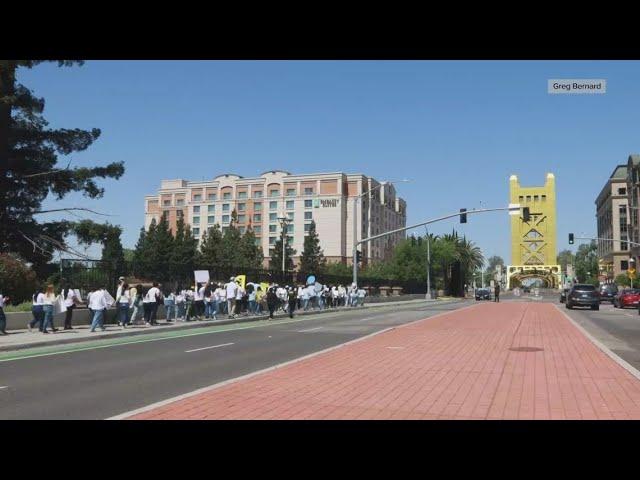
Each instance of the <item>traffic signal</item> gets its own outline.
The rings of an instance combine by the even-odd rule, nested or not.
[[[356,263],[360,263],[361,261],[361,251],[357,250],[356,253]]]
[[[525,222],[529,222],[530,218],[530,208],[528,207],[523,207],[523,221]]]
[[[465,208],[461,208],[460,211],[460,223],[467,223],[467,216],[465,212],[468,210]]]
[[[569,233],[569,244],[574,244],[574,235],[573,233]]]

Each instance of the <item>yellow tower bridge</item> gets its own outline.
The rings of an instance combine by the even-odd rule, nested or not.
[[[544,287],[551,288],[558,288],[561,283],[561,267],[557,265],[555,176],[551,173],[547,173],[544,186],[533,187],[522,187],[516,175],[510,176],[510,203],[518,204],[522,207],[528,207],[530,214],[528,221],[524,220],[521,208],[519,214],[511,216],[511,250],[512,254],[511,265],[507,265],[507,289],[515,288],[534,279],[542,282]]]

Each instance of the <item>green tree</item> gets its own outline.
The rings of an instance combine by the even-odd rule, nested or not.
[[[66,237],[72,234],[75,223],[67,220],[53,221],[38,221],[35,217],[44,213],[88,209],[81,207],[43,210],[40,205],[50,195],[59,200],[73,192],[82,192],[87,198],[101,198],[105,190],[96,183],[97,178],[120,178],[124,172],[123,162],[115,162],[102,167],[72,167],[59,164],[59,155],[64,156],[87,149],[100,135],[100,129],[94,128],[89,131],[78,129],[51,129],[43,115],[45,100],[37,97],[28,88],[17,81],[17,71],[22,68],[29,69],[43,62],[28,60],[0,60],[0,252],[14,252],[37,267],[47,264],[52,258],[55,251],[72,252],[65,242]],[[59,66],[68,66],[82,62],[58,61]]]
[[[575,255],[569,250],[565,249],[558,253],[557,258],[557,264],[561,266],[561,271],[566,272],[567,268],[567,265],[573,265],[575,260]]]
[[[203,264],[209,267],[216,267],[221,265],[221,255],[222,235],[219,224],[215,224],[213,227],[209,228],[207,232],[203,233],[200,248],[200,257]]]
[[[148,233],[143,226],[141,228],[139,237],[134,249],[133,256],[133,270],[135,275],[142,278],[147,272],[147,266],[148,248],[147,235],[149,232],[153,237],[156,227],[156,223],[155,219],[152,219]]]
[[[592,241],[588,244],[581,244],[578,248],[575,258],[575,273],[579,282],[597,284],[598,280],[599,267],[598,262],[596,241]]]
[[[284,229],[281,232],[280,236],[273,246],[273,252],[270,261],[270,269],[281,271],[282,270],[283,252],[283,242],[285,242],[285,268],[288,272],[294,269],[294,265],[292,257],[296,254],[296,250],[291,247],[290,242],[285,240],[286,233]]]
[[[300,270],[312,274],[318,274],[322,272],[326,264],[326,260],[324,256],[323,251],[320,246],[320,241],[316,229],[315,221],[311,221],[308,234],[304,240],[304,244],[300,259]]]
[[[241,266],[250,269],[261,269],[263,265],[263,251],[261,245],[258,244],[258,240],[251,228],[249,228],[241,238],[239,250],[241,263]]]
[[[32,270],[20,259],[8,254],[0,253],[0,294],[6,297],[9,297],[12,304],[17,304],[27,300],[31,300],[31,296],[35,291],[38,285],[36,273]]]
[[[615,283],[619,286],[625,287],[629,287],[630,285],[630,280],[627,274],[619,274],[619,275],[615,277]],[[635,279],[634,282],[635,284]]]
[[[240,248],[241,239],[242,235],[236,225],[237,219],[237,215],[235,210],[233,210],[229,227],[227,227],[222,236],[220,265],[225,268],[235,268],[243,265],[243,260],[241,259]]]
[[[352,267],[344,263],[340,262],[328,262],[325,266],[323,273],[327,275],[338,276],[351,276],[353,271]],[[364,270],[359,274],[364,274],[366,269],[362,269]],[[281,256],[280,261],[281,263]]]
[[[175,235],[173,241],[173,247],[168,258],[168,262],[172,278],[190,278],[195,267],[199,263],[198,240],[193,237],[190,227],[184,223],[183,217],[178,217]]]

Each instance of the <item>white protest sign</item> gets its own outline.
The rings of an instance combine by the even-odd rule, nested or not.
[[[197,270],[199,271],[194,271],[195,278],[195,282],[198,283],[208,283],[210,279],[208,270]]]

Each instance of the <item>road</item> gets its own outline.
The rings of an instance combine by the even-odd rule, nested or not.
[[[178,332],[167,338],[148,337],[122,338],[117,341],[64,345],[52,350],[27,350],[0,355],[0,419],[104,419],[201,388],[285,362],[392,327],[463,307],[474,301],[462,301],[425,303],[360,310],[351,310],[290,319],[282,317],[272,323],[258,321],[248,324],[228,325]]]

